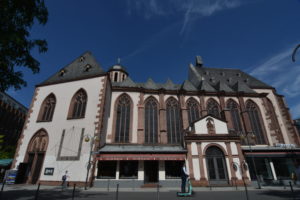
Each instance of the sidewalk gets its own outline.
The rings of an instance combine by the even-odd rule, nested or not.
[[[90,188],[87,190],[81,187],[76,189],[73,194],[73,187],[69,187],[62,192],[61,187],[55,186],[45,186],[41,185],[38,195],[38,200],[71,200],[74,193],[74,199],[79,200],[79,199],[88,200],[165,200],[170,200],[168,199],[176,200],[185,199],[176,195],[180,188],[159,188],[159,193],[156,188],[121,188],[117,194],[116,188],[110,188],[109,191],[105,188]],[[209,187],[201,187],[197,188],[194,188],[194,195],[191,197],[187,197],[191,200],[197,200],[201,199],[210,200],[221,200],[225,199],[230,200],[290,200],[300,200],[300,188],[295,188],[294,193],[291,192],[290,188],[276,187],[264,187],[261,189],[257,189],[253,187],[247,188],[249,193],[246,193],[243,187],[239,187],[237,191],[235,187],[214,187],[210,189]],[[37,185],[12,185],[8,186],[5,186],[2,195],[1,200],[31,200],[35,199],[37,187]]]
[[[198,191],[205,192],[205,191],[209,192],[214,191],[242,191],[246,189],[244,187],[211,187],[193,187],[193,191],[197,192]],[[4,191],[19,190],[37,190],[38,185],[35,185],[24,184],[20,185],[5,185],[4,187]],[[290,190],[290,186],[264,186],[260,189],[257,188],[253,186],[249,186],[246,190],[252,191],[256,191],[254,190],[261,191],[267,191],[271,190],[275,191],[284,190]],[[94,192],[114,192],[116,191],[116,187],[106,188],[101,188],[93,187],[89,188],[85,191],[83,187],[76,187],[76,190],[84,191],[89,192],[87,191]],[[121,192],[157,192],[157,188],[119,188],[120,193]],[[51,186],[41,185],[39,190],[49,190],[60,191],[62,190],[61,186]],[[177,187],[163,187],[159,188],[159,192],[179,191],[181,187],[175,188]],[[300,191],[300,187],[298,186],[293,186],[294,191]],[[73,187],[69,186],[66,190],[73,190]]]

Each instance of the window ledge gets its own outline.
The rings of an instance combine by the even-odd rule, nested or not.
[[[36,122],[38,123],[47,122],[52,122],[52,120],[37,120]]]
[[[67,120],[73,120],[80,119],[84,119],[86,117],[68,117]]]

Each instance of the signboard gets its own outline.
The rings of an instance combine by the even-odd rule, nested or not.
[[[45,168],[44,173],[44,175],[48,175],[52,176],[54,172],[54,168]]]
[[[97,155],[97,159],[100,160],[185,160],[185,154],[99,154],[101,155]]]
[[[17,174],[17,170],[9,170],[7,171],[6,172],[6,176],[5,174],[6,180],[6,184],[14,184],[15,182],[15,181]]]

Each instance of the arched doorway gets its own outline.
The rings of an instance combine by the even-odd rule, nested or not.
[[[221,149],[217,148],[219,147],[211,146],[213,147],[209,147],[206,151],[206,158],[208,177],[211,185],[212,184],[228,184],[228,177],[225,159],[225,157]]]
[[[28,145],[26,156],[24,161],[27,165],[27,181],[25,182],[35,184],[39,179],[44,160],[44,159],[48,144],[48,135],[46,131],[42,129],[35,134],[30,141]]]

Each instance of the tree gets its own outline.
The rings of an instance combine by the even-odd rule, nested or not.
[[[22,71],[17,70],[16,67],[25,67],[30,69],[34,73],[38,73],[40,64],[31,54],[31,50],[37,46],[39,53],[47,52],[47,44],[46,40],[36,39],[31,39],[29,32],[36,20],[40,24],[45,25],[48,19],[48,11],[43,0],[0,0],[0,91],[4,91],[11,87],[18,89],[27,85],[26,81],[24,80]]]

